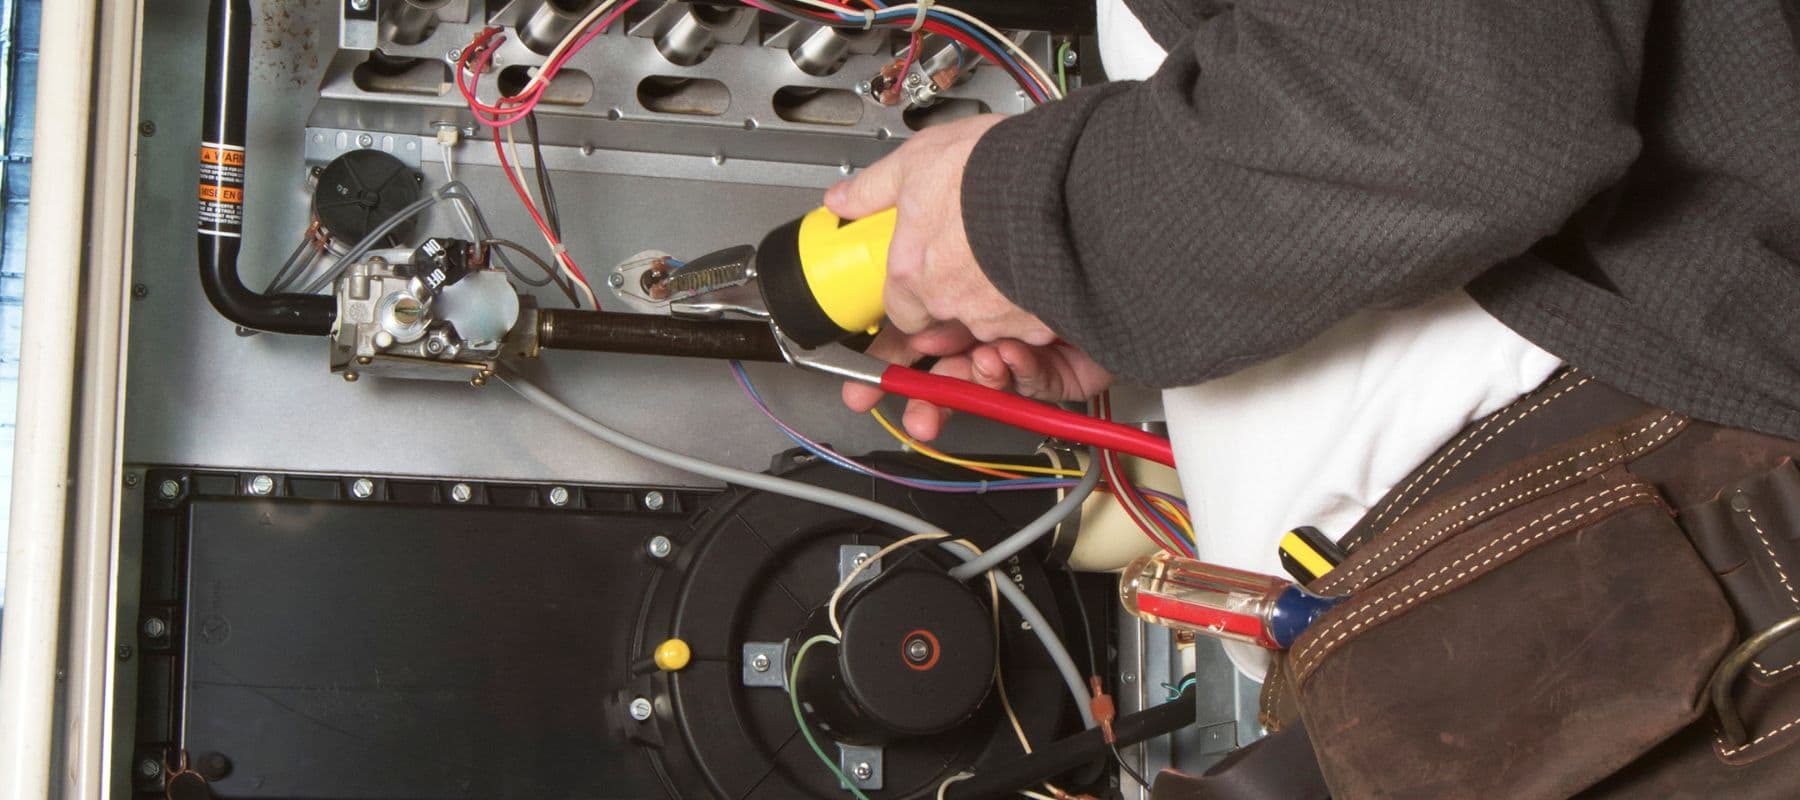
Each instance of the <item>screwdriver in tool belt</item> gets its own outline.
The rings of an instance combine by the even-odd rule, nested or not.
[[[1321,615],[1348,597],[1318,595],[1280,578],[1160,553],[1137,559],[1123,570],[1120,585],[1121,602],[1129,612],[1147,622],[1219,638],[1253,644],[1270,649],[1286,649]]]

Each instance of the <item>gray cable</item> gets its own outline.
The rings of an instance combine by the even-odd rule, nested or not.
[[[984,554],[950,570],[949,575],[959,581],[969,580],[1001,564],[1045,535],[1070,516],[1079,513],[1082,505],[1097,487],[1101,473],[1101,460],[1097,450],[1089,449],[1089,463],[1078,485],[1047,511],[996,545],[986,550]]]
[[[503,363],[497,376],[521,397],[610,445],[658,463],[707,478],[838,509],[885,523],[908,533],[943,533],[939,527],[906,512],[864,498],[787,479],[716,464],[650,444],[607,426],[567,405]],[[1071,692],[1086,727],[1094,727],[1087,688],[1068,650],[1038,608],[1008,577],[995,581],[1001,594],[1027,624],[1047,651]],[[939,544],[948,552],[966,561],[976,558],[973,552],[953,541]]]

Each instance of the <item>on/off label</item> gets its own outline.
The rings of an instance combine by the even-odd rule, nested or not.
[[[233,237],[241,236],[243,222],[245,151],[240,147],[203,141],[200,153],[200,179],[198,193],[198,220],[200,232]]]

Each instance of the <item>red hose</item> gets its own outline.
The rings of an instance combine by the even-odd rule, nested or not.
[[[1171,467],[1175,466],[1169,440],[1125,425],[1101,420],[960,380],[899,366],[890,366],[881,374],[880,387],[885,391],[958,411],[972,414],[1050,436],[1144,458]]]

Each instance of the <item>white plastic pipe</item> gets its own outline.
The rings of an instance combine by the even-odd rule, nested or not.
[[[60,0],[43,4],[34,159],[37,166],[30,197],[12,511],[10,523],[3,637],[0,641],[0,797],[26,800],[49,796],[66,539],[69,526],[69,498],[78,301],[84,257],[94,45],[99,0]]]

